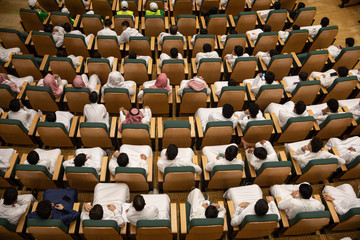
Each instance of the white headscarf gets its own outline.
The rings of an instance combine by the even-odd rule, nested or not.
[[[38,0],[28,0],[28,6],[31,8],[33,8],[35,5],[37,1]]]
[[[114,71],[110,73],[108,77],[107,82],[102,88],[102,94],[104,94],[105,87],[106,88],[126,88],[124,78],[119,71]]]

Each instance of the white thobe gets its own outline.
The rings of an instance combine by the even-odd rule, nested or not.
[[[34,80],[33,76],[28,76],[20,78],[9,74],[7,75],[9,79],[10,80],[4,80],[6,81],[1,84],[9,83],[11,82],[16,84],[17,92],[18,94],[22,88],[23,83],[26,82],[29,84],[33,82]]]
[[[4,218],[8,220],[11,224],[17,225],[18,222],[22,215],[25,213],[28,206],[28,202],[32,202],[36,201],[36,200],[32,194],[25,194],[23,195],[18,195],[17,199],[17,203],[13,205],[6,205],[3,203],[4,199],[0,199],[0,218]]]
[[[10,167],[10,161],[13,154],[17,151],[11,148],[2,148],[4,149],[0,149],[0,170],[5,171]]]
[[[228,61],[230,66],[231,66],[232,69],[237,58],[248,57],[249,57],[249,54],[245,53],[243,55],[239,56],[232,54],[228,54],[224,57],[228,57]]]
[[[200,52],[196,54],[195,63],[196,61],[197,67],[198,68],[199,68],[199,64],[201,59],[206,58],[219,58],[219,56],[217,52],[215,51],[211,51],[213,52]]]
[[[243,110],[239,112],[234,113],[239,116],[239,121],[238,121],[243,131],[244,129],[245,131],[246,126],[250,121],[265,120],[265,119],[261,111],[259,111],[256,117],[257,118],[253,118],[249,115],[246,115]]]
[[[183,42],[187,41],[186,40],[184,36],[179,32],[178,32],[174,35],[170,33],[165,32],[161,32],[159,35],[159,43],[162,44],[163,42],[163,38],[166,36],[179,36],[183,37]]]
[[[109,28],[107,27],[105,27],[105,28],[97,32],[97,36],[102,36],[100,35],[105,36],[116,36],[117,38],[117,33]]]
[[[262,78],[258,76],[257,75],[251,87],[251,91],[256,95],[257,95],[261,87],[265,85],[269,85],[268,83],[264,80],[260,79]],[[275,85],[279,84],[278,83],[274,81],[270,85]]]
[[[145,169],[147,175],[149,170],[148,166],[148,162],[146,158],[146,160],[141,159],[140,155],[143,154],[148,158],[153,156],[152,150],[150,146],[144,145],[135,145],[123,144],[120,148],[120,153],[125,153],[128,155],[129,161],[128,165],[125,167],[141,168]],[[115,173],[116,167],[118,167],[117,158],[113,157],[112,157],[109,164],[109,170],[113,176]]]
[[[342,185],[335,187],[327,185],[323,190],[322,193],[328,193],[334,200],[332,202],[335,208],[336,212],[340,215],[347,213],[350,209],[355,208],[360,208],[360,201],[359,197],[358,199],[354,190],[350,184],[342,184]]]
[[[222,115],[222,111],[223,107],[220,107],[216,108],[200,108],[196,111],[195,116],[196,117],[200,117],[201,122],[203,131],[205,131],[208,122],[214,122],[231,121],[233,124],[233,128],[235,128],[237,124],[238,120],[236,116],[233,114],[230,118],[226,118]]]
[[[204,147],[202,150],[203,156],[204,154],[207,158],[208,162],[205,168],[207,172],[208,171],[211,172],[215,166],[220,165],[229,165],[236,164],[243,165],[243,161],[241,159],[237,159],[236,157],[230,161],[225,158],[225,152],[228,146],[236,146],[237,148],[237,145],[233,143],[233,144],[210,146]],[[220,154],[218,153],[223,153],[224,157],[217,159],[215,158]]]
[[[86,86],[87,87],[91,90],[89,91],[94,91],[98,93],[98,94],[100,93],[96,90],[96,86],[99,84],[101,84],[100,80],[97,74],[92,74],[89,79],[86,74],[82,74],[81,77],[83,81]]]
[[[85,161],[84,167],[90,167],[95,169],[98,174],[100,174],[101,170],[102,160],[105,155],[106,155],[105,151],[98,147],[94,147],[96,148],[84,148],[78,149],[75,151],[75,155],[82,153],[86,154],[88,160]],[[74,158],[71,159],[63,162],[63,167],[65,168],[68,166],[75,166],[74,162]]]
[[[305,30],[304,29],[309,31],[309,35],[312,39],[313,38],[317,35],[318,31],[323,27],[320,25],[313,25],[315,26],[310,26],[300,27],[301,30]]]
[[[25,128],[28,130],[29,130],[32,122],[34,118],[37,113],[34,109],[29,109],[25,107],[21,108],[20,109],[20,110],[16,112],[14,112],[10,110],[8,113],[8,119],[11,119],[20,120]]]
[[[228,81],[218,81],[214,83],[215,88],[216,90],[215,89],[215,93],[219,98],[221,93],[222,88],[228,86]]]
[[[168,160],[165,154],[166,154],[167,149],[163,149],[161,152],[161,156],[159,160],[158,158],[157,165],[159,170],[163,173],[166,167],[177,167],[190,166],[194,167],[196,174],[200,174],[202,173],[202,169],[197,165],[192,162],[192,158],[194,155],[193,149],[189,148],[178,148],[178,154],[175,159],[171,160]]]
[[[338,73],[333,69],[330,69],[325,72],[315,72],[315,71],[310,74],[310,77],[316,79],[314,78],[319,78],[320,82],[321,85],[326,88],[329,88],[338,77],[338,75],[337,74],[334,76],[330,76],[331,73]],[[324,74],[325,76],[325,77],[323,76]]]
[[[353,115],[354,119],[357,120],[360,118],[360,104],[359,104],[357,105],[356,105],[350,108],[349,110]]]
[[[106,109],[105,105],[96,103],[92,103],[84,105],[84,110],[83,110],[86,121],[87,122],[101,122],[106,124],[107,129],[109,129],[109,114]]]
[[[108,82],[102,86],[101,92],[104,97],[104,92],[106,88],[124,88],[128,90],[129,91],[129,95],[132,96],[135,94],[135,89],[132,87],[137,85],[136,84],[135,82],[130,80],[126,81],[123,81],[109,82],[109,79]]]
[[[333,146],[337,148],[339,152],[339,156],[346,161],[346,165],[352,162],[356,157],[360,155],[360,138],[359,136],[355,136],[349,138],[345,140],[341,140],[338,138],[330,138],[326,144],[325,147],[330,150]],[[350,151],[349,148],[351,147],[355,149],[355,151]]]
[[[286,41],[288,37],[290,32],[288,31],[280,31],[279,30],[278,35],[283,42],[285,42]]]
[[[294,153],[292,157],[296,160],[297,160],[301,168],[303,168],[307,165],[309,161],[316,159],[321,159],[336,158],[338,161],[338,165],[339,167],[345,164],[346,163],[345,160],[338,156],[333,154],[326,151],[321,150],[315,153],[316,152],[307,151],[303,151],[302,147],[299,147]]]
[[[355,77],[356,75],[359,82],[360,80],[360,71],[357,69],[353,69],[355,70],[349,70],[349,74],[352,73]]]
[[[144,109],[139,109],[143,115],[142,123],[145,124],[150,125],[150,123],[152,115],[150,108],[142,108]],[[126,119],[126,115],[121,111],[120,112],[120,121],[122,122]]]
[[[174,59],[183,59],[183,55],[182,57],[181,53],[178,53],[178,54],[177,58],[171,58],[171,56],[169,56],[169,55],[165,53],[161,53],[160,58],[160,60],[158,66],[161,67],[162,67],[163,60]]]
[[[294,76],[287,76],[282,79],[284,82],[285,80],[286,85],[287,85],[285,89],[286,92],[292,93],[296,88],[298,83],[302,81],[300,80],[298,75]]]
[[[156,80],[152,80],[150,81],[145,81],[143,84],[143,85],[145,89],[155,85]],[[170,94],[172,92],[172,88],[170,84],[169,79],[168,79],[167,83],[167,87],[171,90],[167,93]],[[143,90],[140,90],[138,94],[138,98],[143,98],[144,92]]]
[[[60,154],[61,156],[61,149],[58,148],[50,150],[45,150],[38,148],[33,150],[38,153],[39,157],[39,162],[35,165],[40,165],[44,166],[48,169],[51,174],[53,174],[55,169],[57,160],[59,156]],[[29,164],[27,160],[23,163],[25,164]]]
[[[186,88],[190,88],[188,86],[188,84],[190,80],[182,80],[180,83],[180,87],[177,93],[177,95],[181,96],[181,98],[183,94],[183,90]],[[207,95],[211,94],[211,89],[209,88],[205,89],[207,90]],[[200,81],[205,84],[206,84],[206,82],[200,79],[196,79],[196,81]]]
[[[54,29],[55,30],[56,28],[57,32],[53,32],[52,34],[55,44],[56,47],[59,48],[63,45],[64,41],[64,36],[66,33],[66,32],[63,27],[59,26],[55,26]]]
[[[269,65],[271,58],[271,57],[269,52],[264,52],[260,51],[254,56],[257,58],[259,58],[259,56],[262,56],[262,60],[265,64],[266,66],[270,66]]]
[[[9,49],[3,48],[1,45],[0,48],[0,60],[4,62],[8,62],[9,60],[10,55],[14,52],[16,54],[18,54],[20,52],[20,48],[17,47],[13,48],[7,48]]]
[[[291,101],[289,101],[283,104],[271,103],[270,103],[268,107],[266,108],[264,112],[267,113],[275,113],[278,119],[280,127],[284,127],[289,119],[295,117],[301,117],[308,116],[308,112],[306,110],[301,114],[300,115],[295,112],[294,111],[295,103]]]
[[[332,45],[327,48],[329,49],[327,49],[330,54],[333,58],[334,59],[336,59],[340,53],[342,49],[341,49],[336,46]]]
[[[255,30],[250,30],[246,32],[247,36],[248,34],[250,35],[250,39],[249,40],[253,42],[255,44],[260,33],[263,33],[263,30],[261,29],[253,29]]]
[[[263,10],[257,11],[257,14],[260,14],[260,17],[266,22],[267,19],[270,12],[271,11],[275,9],[266,9],[268,10]]]
[[[130,42],[129,41],[129,38],[132,36],[143,36],[137,29],[128,27],[126,30],[124,30],[118,38],[119,44],[126,43]]]
[[[71,59],[72,63],[73,64],[75,68],[77,68],[81,65],[80,62],[80,58],[81,56],[70,55],[66,56]]]
[[[84,37],[86,45],[88,46],[89,42],[91,38],[91,36],[95,36],[92,34],[87,35],[87,36],[80,31],[78,30],[74,30],[69,33],[70,34],[80,35]]]
[[[246,155],[249,162],[254,168],[256,170],[260,169],[263,163],[266,162],[277,162],[278,160],[277,155],[273,147],[269,141],[267,141],[263,144],[262,145],[259,141],[255,144],[255,148],[261,147],[265,148],[267,152],[267,156],[266,159],[262,160],[258,159],[254,154],[249,152],[249,149],[246,150]]]
[[[157,207],[155,206],[149,206],[145,205],[144,209],[140,211],[136,211],[134,207],[132,206],[130,207],[128,212],[127,215],[126,215],[131,224],[136,226],[137,221],[140,220],[154,220],[158,219],[159,211]]]
[[[68,132],[70,129],[70,123],[71,119],[75,116],[74,115],[67,111],[57,111],[55,112],[56,118],[56,122],[58,123],[62,123],[67,130]]]

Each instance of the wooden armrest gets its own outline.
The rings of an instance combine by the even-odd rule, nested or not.
[[[281,134],[282,132],[281,128],[279,124],[279,122],[275,113],[272,113],[270,114],[275,126],[275,129],[278,134]]]
[[[142,10],[142,5],[143,7],[142,0],[138,0],[138,12],[140,13]]]
[[[156,69],[157,69],[156,73],[158,76],[161,72],[161,69],[159,65],[160,61],[160,59],[156,59]],[[158,49],[159,51],[159,48]]]
[[[150,58],[148,64],[147,74],[150,75],[152,74],[152,68],[153,62],[152,58]]]
[[[235,28],[235,22],[233,16],[230,14],[229,16],[230,26],[234,28]]]
[[[16,99],[20,99],[18,100],[22,99],[22,98],[24,95],[26,88],[26,87],[28,84],[28,82],[23,82],[21,89],[18,95],[17,95]]]
[[[100,182],[104,182],[106,181],[106,177],[108,166],[109,157],[108,156],[104,156],[102,160],[101,170],[100,177]]]
[[[162,44],[160,44],[160,39],[161,38],[157,37],[157,43],[158,51],[161,52],[162,52]]]
[[[132,87],[135,91],[134,95],[131,96],[131,103],[134,104],[135,104],[136,100],[136,95],[137,97],[136,90],[136,85],[133,85]]]
[[[264,25],[265,23],[261,16],[262,15],[258,12],[257,11],[257,16],[259,21],[261,25]]]
[[[263,56],[259,56],[258,59],[263,71],[267,71],[267,68],[265,63],[263,62],[262,57]]]
[[[207,28],[205,22],[205,20],[203,16],[200,16],[200,20],[201,22],[202,28],[206,29]]]
[[[79,121],[77,134],[77,138],[81,138],[80,129],[80,124],[83,122],[85,122],[85,117],[83,116],[81,116]]]
[[[186,211],[186,207],[185,203],[180,203],[180,233],[183,234],[187,234],[187,226]]]
[[[30,136],[33,136],[35,131],[36,126],[39,119],[39,115],[37,113],[33,119],[32,123],[28,132],[29,137]]]
[[[196,25],[196,29],[199,30],[200,28],[200,23],[197,15],[196,17],[196,23],[195,21]],[[193,7],[193,12],[194,10],[194,5]],[[190,38],[191,38],[191,37],[190,36]]]
[[[285,45],[283,40],[278,36],[278,41],[280,45],[280,46],[284,46]]]
[[[254,42],[250,40],[250,34],[246,34],[247,36],[247,41],[249,42],[250,48],[254,48],[255,47]]]
[[[188,75],[189,71],[189,68],[188,63],[189,62],[185,61],[184,70],[185,75]]]
[[[250,101],[255,101],[256,99],[253,92],[252,92],[251,88],[251,84],[249,83],[247,83],[246,86],[246,88],[250,96]]]
[[[189,50],[193,50],[193,44],[191,42],[192,37],[190,36],[188,36],[188,40]]]
[[[340,221],[337,213],[335,209],[335,207],[331,201],[325,201],[326,207],[327,205],[328,210],[330,213],[332,219],[334,223],[339,223]],[[325,195],[324,193],[323,196]]]
[[[283,80],[282,80],[279,82],[283,85],[284,89],[288,86],[287,85],[285,81]],[[293,95],[289,92],[287,92],[285,91],[286,96],[287,98],[291,98],[292,96]]]
[[[195,138],[196,136],[195,128],[194,117],[191,116],[190,115],[188,120],[190,124],[191,130],[190,128],[191,132],[191,138]]]
[[[246,3],[246,7],[250,9],[251,7],[252,9],[252,6],[249,0],[245,0],[247,1],[244,3]]]
[[[164,19],[165,23],[165,29],[169,29],[169,17],[165,17]],[[171,4],[170,3],[170,5],[171,5]]]
[[[229,200],[228,199],[227,204],[230,216],[231,219],[233,215],[235,210],[233,201]],[[233,225],[233,230],[234,232],[239,231],[239,227],[237,226],[234,227]]]
[[[152,183],[153,179],[152,180],[153,176],[153,157],[148,157],[147,161],[148,165],[149,173],[148,171],[147,180],[148,183]]]
[[[208,171],[206,170],[206,166],[208,163],[207,156],[203,155],[201,156],[202,164],[202,168],[205,182],[206,181],[210,181],[210,175]]]
[[[80,64],[76,69],[76,73],[79,74],[80,74],[84,59],[84,58],[80,56],[79,58],[79,62]]]
[[[193,58],[191,59],[192,69],[193,75],[197,75],[197,64],[196,66],[195,58]]]
[[[178,96],[179,85],[176,85],[175,88],[175,99],[177,104],[180,104],[181,103],[181,99],[179,95]]]
[[[299,164],[292,156],[294,153],[294,151],[290,151],[290,154],[289,152],[291,159],[291,160],[293,164],[295,171],[296,175],[298,176],[302,175],[301,169]]]
[[[73,25],[74,28],[78,26],[79,26],[79,22],[80,22],[81,15],[76,15]]]
[[[75,234],[76,227],[77,223],[77,220],[73,220],[70,224],[68,231],[69,234]],[[80,210],[80,204],[81,203],[78,202],[74,203],[73,208],[73,210],[79,212]]]
[[[91,36],[89,42],[87,49],[88,50],[92,50],[94,43],[95,37],[93,36]]]
[[[243,135],[243,133],[240,125],[239,122],[236,126],[236,130],[238,135],[238,137],[242,137]]]
[[[314,120],[314,127],[315,131],[320,131],[320,128],[316,120]],[[309,116],[314,116],[313,112],[311,111],[313,110],[307,110],[309,114]]]
[[[284,210],[280,210],[279,208],[280,215],[281,217],[281,221],[284,228],[288,228],[289,226],[289,224],[288,219]],[[276,203],[277,203],[278,205],[281,200],[280,196],[279,198],[275,198]]]
[[[151,45],[151,50],[152,52],[155,51],[155,37],[151,37],[151,43],[150,47]],[[150,61],[149,62],[150,64]]]
[[[77,125],[79,118],[79,116],[74,116],[70,127],[69,136],[70,138],[74,138]]]
[[[97,52],[98,48],[98,40],[96,36],[94,46],[94,50],[96,50]]]
[[[122,62],[120,65],[120,72],[123,76],[124,74],[124,65]],[[128,46],[128,45],[129,44],[125,45]]]
[[[118,58],[114,58],[112,71],[117,71],[118,67]]]
[[[29,45],[31,43],[32,37],[32,32],[31,30],[27,37],[25,41],[25,45]]]
[[[211,84],[211,87],[213,99],[215,103],[219,103],[217,102],[219,101],[217,95],[215,93],[216,89],[214,84]]]
[[[16,229],[16,233],[21,233],[23,232],[26,220],[26,217],[30,210],[31,206],[31,202],[28,202],[27,204],[27,208],[25,212],[20,218],[17,224]]]
[[[110,138],[115,138],[116,131],[117,117],[112,117],[111,125],[110,130]]]
[[[308,41],[309,43],[313,43],[313,38],[309,36],[308,37]]]
[[[343,106],[342,109],[345,111],[343,112],[349,113],[350,112],[348,107],[347,106]],[[352,126],[357,126],[357,123],[354,118],[352,121]]]
[[[59,155],[57,159],[55,167],[53,176],[52,180],[54,181],[58,181],[60,176],[58,175],[60,175],[60,171],[62,166],[63,160],[64,162],[64,157],[63,155]]]
[[[223,232],[227,233],[226,232],[228,231],[227,218],[226,214],[225,213],[224,219]],[[225,205],[223,201],[218,201],[217,203],[225,208]]]
[[[19,158],[19,153],[15,153],[11,156],[10,161],[10,166],[7,170],[4,176],[5,179],[10,179],[11,175],[12,171],[13,172],[18,156]]]
[[[116,9],[117,1],[115,0],[113,0],[112,9],[112,11],[116,11]],[[113,20],[113,22],[114,22],[114,21]]]
[[[202,126],[200,117],[195,117],[196,125],[199,138],[203,138],[204,136]]]
[[[160,139],[164,138],[163,137],[163,130],[164,132],[163,127],[163,121],[162,117],[158,117],[157,120],[158,137]]]
[[[225,63],[228,71],[228,73],[232,73],[232,69],[228,61],[228,59],[225,59]]]
[[[284,151],[279,151],[279,160],[282,161],[287,161],[286,155]]]
[[[49,55],[45,55],[44,58],[43,58],[39,69],[40,71],[44,71],[46,69],[44,69],[46,64],[48,61]]]
[[[172,91],[168,94],[168,104],[171,105],[173,104],[173,91]],[[171,90],[172,90],[172,86],[171,88],[170,86]]]
[[[333,57],[332,57],[330,53],[329,52],[328,57],[329,61],[333,64],[335,63],[335,61]]]
[[[290,16],[288,11],[287,13],[287,18],[288,22],[293,23],[293,21]]]
[[[257,176],[256,172],[254,168],[249,162],[248,160],[246,163],[248,168],[250,172],[250,177],[252,178],[256,178]]]
[[[170,211],[171,227],[171,233],[173,234],[177,234],[178,230],[177,213],[177,204],[175,203],[170,203]],[[170,5],[171,7],[171,4]]]
[[[145,17],[141,17],[141,30],[143,30],[144,32],[145,28]],[[140,30],[139,32],[141,32]]]
[[[298,67],[302,67],[302,65],[300,61],[295,53],[296,52],[291,52],[291,54],[295,62]]]
[[[221,41],[221,35],[217,35],[217,38],[216,38],[218,42],[219,48],[220,49],[224,49],[224,46]]]
[[[151,139],[155,139],[155,128],[156,118],[154,117],[151,118],[150,129],[150,137]]]

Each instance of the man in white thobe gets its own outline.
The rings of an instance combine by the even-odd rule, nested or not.
[[[237,82],[233,79],[231,79],[227,81],[218,81],[214,82],[214,84],[216,91],[215,89],[215,93],[219,98],[223,87],[232,86],[238,86]]]
[[[34,118],[37,113],[35,110],[26,108],[18,99],[12,99],[9,105],[10,110],[8,113],[8,119],[13,119],[21,121],[24,127],[28,130],[29,130],[32,122]]]
[[[245,50],[240,45],[236,45],[238,46],[235,46],[233,52],[230,54],[225,55],[225,57],[224,58],[228,60],[230,66],[232,69],[234,65],[237,58],[245,57],[249,57],[249,54],[242,52]]]
[[[309,36],[312,38],[314,38],[318,33],[321,28],[326,27],[329,25],[329,18],[325,17],[321,19],[320,25],[316,25],[310,26],[300,27],[301,30],[305,29],[309,31]]]
[[[207,146],[202,149],[202,153],[207,157],[208,162],[205,168],[207,172],[208,171],[211,172],[215,166],[222,165],[229,165],[236,164],[243,165],[243,161],[242,160],[237,158],[238,150],[238,148],[236,144],[229,144],[227,145]]]
[[[339,104],[337,100],[335,99],[329,99],[326,103],[326,105],[324,104],[322,104],[307,106],[307,110],[312,110],[313,112],[314,118],[317,122],[319,125],[324,121],[325,121],[328,116],[334,114],[342,114],[338,112],[339,106]],[[326,106],[328,106],[326,108],[320,109],[318,108],[325,105]]]
[[[329,88],[337,78],[342,77],[347,77],[349,72],[349,71],[346,66],[341,66],[339,67],[338,67],[337,71],[333,69],[330,69],[325,72],[317,72],[315,71],[310,74],[310,77],[316,79],[314,78],[319,78],[320,82],[321,85],[326,88]]]
[[[159,43],[162,44],[163,42],[163,38],[166,36],[179,36],[183,38],[183,42],[187,41],[186,40],[184,36],[179,32],[178,31],[178,26],[176,25],[171,25],[170,28],[170,33],[165,32],[161,32],[159,35]]]
[[[170,57],[168,54],[164,53],[164,52],[160,54],[160,60],[158,66],[161,67],[162,67],[162,64],[164,60],[175,59],[183,59],[183,56],[179,53],[177,48],[174,48],[170,49]]]
[[[89,98],[89,99],[91,103],[84,106],[84,110],[83,110],[86,122],[98,122],[106,124],[107,129],[109,129],[109,114],[106,109],[105,105],[97,103],[98,99],[98,93],[94,91],[90,93]]]
[[[326,201],[331,201],[333,204],[338,215],[343,215],[353,208],[360,208],[360,198],[357,197],[355,192],[351,185],[349,184],[342,184],[342,185],[335,187],[327,185],[323,190],[322,192]]]
[[[338,138],[330,138],[326,144],[326,148],[330,150],[333,146],[337,148],[339,152],[339,156],[346,161],[346,165],[347,164],[351,163],[354,159],[360,155],[360,138],[359,136],[355,136],[349,138],[345,140],[341,140]]]
[[[287,76],[282,79],[284,82],[285,80],[286,86],[285,91],[291,93],[296,89],[298,83],[302,81],[307,81],[308,79],[308,74],[305,72],[300,72],[298,76]]]
[[[275,85],[279,84],[275,81],[275,76],[273,72],[269,71],[268,70],[265,74],[265,79],[262,79],[261,76],[262,75],[261,73],[257,74],[257,75],[254,80],[252,84],[251,85],[251,91],[255,94],[253,95],[257,95],[261,87],[265,85]]]
[[[278,158],[276,153],[273,147],[270,142],[266,140],[261,141],[254,144],[254,147],[250,147],[245,150],[246,156],[248,161],[254,168],[256,170],[260,169],[263,163],[266,162],[277,162]]]
[[[48,113],[46,116],[46,121],[49,122],[53,122],[62,123],[68,132],[70,131],[70,123],[71,119],[75,116],[73,114],[67,111],[57,111],[54,113]]]
[[[123,31],[119,37],[118,38],[119,44],[125,43],[129,43],[129,38],[132,36],[143,36],[137,29],[133,28],[131,28],[129,22],[127,21],[123,21],[125,22],[122,22]]]
[[[97,36],[113,36],[117,37],[117,33],[114,31],[110,29],[111,25],[112,25],[112,21],[109,19],[105,19],[104,22],[104,29],[101,30],[97,32]]]
[[[203,52],[199,52],[196,54],[195,63],[197,64],[197,68],[199,68],[199,64],[201,59],[206,58],[219,58],[219,56],[217,52],[216,51],[212,51],[212,48],[210,44],[206,43],[203,46]]]
[[[133,200],[131,207],[127,210],[127,214],[126,216],[132,225],[136,226],[137,221],[140,220],[154,220],[159,219],[159,210],[156,206],[152,205],[150,206],[146,205],[144,197],[141,195],[136,195]]]
[[[295,104],[294,102],[290,101],[287,102],[283,104],[271,103],[267,107],[264,112],[267,113],[275,113],[278,119],[280,127],[284,127],[287,122],[290,118],[297,117],[301,117],[308,116],[308,112],[306,110],[306,106],[304,102],[300,100]]]
[[[261,120],[265,120],[265,119],[262,112],[261,113],[260,108],[258,104],[254,103],[250,103],[248,109],[244,111],[236,112],[236,113],[239,117],[239,123],[243,131],[244,130],[245,130],[247,123],[251,121]]]
[[[56,164],[58,157],[61,153],[61,151],[59,148],[51,150],[45,150],[38,148],[32,151],[27,155],[27,159],[23,164],[39,165],[44,166],[46,167],[51,174],[53,174],[55,169]]]
[[[235,128],[237,124],[238,120],[238,119],[234,114],[234,110],[232,105],[228,104],[224,104],[224,106],[222,107],[214,108],[208,109],[210,108],[200,108],[196,111],[195,116],[196,117],[200,117],[201,122],[204,133],[206,129],[206,127],[208,122],[218,122],[231,121],[233,124],[233,128]]]
[[[148,106],[144,106],[143,109],[139,109],[139,111],[143,114],[142,123],[145,124],[150,125],[150,123],[152,115],[151,110]],[[121,122],[125,121],[128,110],[124,109],[125,108],[120,108],[120,120]]]

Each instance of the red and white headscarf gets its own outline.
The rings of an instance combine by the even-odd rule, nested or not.
[[[170,92],[170,88],[168,86],[168,79],[166,74],[165,73],[161,73],[161,75],[160,73],[156,80],[155,85],[149,87],[152,88],[165,89],[169,92]]]
[[[207,86],[207,85],[201,76],[196,76],[188,82],[188,87],[192,89],[197,92],[201,91],[201,90],[209,88]]]
[[[122,130],[122,125],[125,123],[142,123],[143,116],[142,112],[138,109],[137,108],[133,108],[131,109],[130,109],[126,116],[126,119],[122,122],[120,127],[119,128],[120,133]]]
[[[0,73],[0,84],[4,84],[9,85],[11,89],[14,93],[18,93],[18,91],[17,84],[13,82],[12,82],[6,78],[6,74],[2,73]]]
[[[73,81],[73,84],[72,85],[76,88],[89,88],[91,92],[93,90],[85,84],[81,76],[80,75],[76,75]]]
[[[50,88],[54,96],[57,97],[61,96],[63,92],[63,89],[59,87],[55,80],[54,76],[48,73],[45,77],[43,82],[45,86]]]

